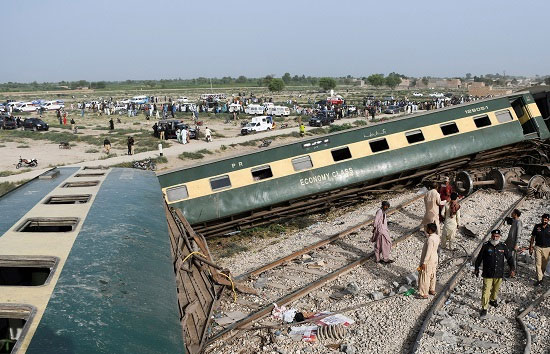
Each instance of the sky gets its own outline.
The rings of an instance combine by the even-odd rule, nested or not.
[[[83,80],[94,81],[115,81],[131,79],[161,79],[233,76],[259,77],[271,74],[279,77],[285,73],[310,76],[367,76],[371,74],[396,72],[409,76],[447,77],[493,73],[530,76],[550,74],[550,39],[548,27],[550,1],[474,0],[451,1],[411,0],[378,1],[366,0],[292,0],[265,1],[113,0],[2,0],[2,42],[0,60],[0,82],[50,82]]]

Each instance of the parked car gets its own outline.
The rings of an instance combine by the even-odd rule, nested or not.
[[[31,130],[35,131],[40,130],[48,131],[49,129],[49,125],[42,120],[38,118],[28,118],[24,120],[23,124],[24,130]]]
[[[418,92],[414,92],[413,95],[415,97],[423,97],[423,94]]]
[[[250,123],[246,124],[241,130],[241,135],[247,135],[247,134],[261,131],[270,130],[273,128],[273,120],[271,116],[259,116],[257,117],[253,117]]]
[[[37,106],[30,102],[24,102],[26,103],[21,103],[15,106],[13,110],[16,112],[36,112],[38,108]]]
[[[7,130],[8,129],[16,129],[17,127],[17,123],[16,119],[11,117],[8,115],[2,115],[4,116],[0,116],[0,121],[1,129]]]
[[[310,118],[309,123],[310,126],[314,126],[321,127],[325,125],[330,125],[334,120],[329,114],[321,113],[317,114],[317,115]]]
[[[403,107],[398,106],[394,105],[389,105],[384,111],[385,114],[395,114],[399,113],[403,111]]]

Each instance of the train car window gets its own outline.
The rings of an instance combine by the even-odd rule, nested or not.
[[[210,179],[211,188],[213,191],[227,188],[231,187],[231,184],[230,179],[228,175],[223,175],[225,176],[222,176]]]
[[[346,147],[333,150],[331,152],[333,159],[335,162],[340,161],[351,158],[351,153],[349,149],[350,148],[346,146]]]
[[[297,171],[305,170],[313,167],[313,164],[309,155],[305,155],[307,156],[302,156],[291,160],[293,165],[294,170]]]
[[[440,126],[440,127],[444,136],[454,134],[459,132],[459,130],[455,122],[451,122],[451,123],[444,124]]]
[[[370,141],[369,144],[373,153],[389,149],[389,146],[386,139],[384,138],[381,139],[373,141]]]
[[[506,122],[514,120],[513,119],[509,111],[507,110],[503,111],[497,112],[495,114],[498,122],[502,123]]]
[[[406,133],[405,135],[409,144],[411,144],[419,142],[426,140],[425,139],[421,130],[414,130],[416,131],[411,131]]]
[[[479,128],[492,125],[491,124],[491,122],[488,116],[487,115],[483,115],[485,116],[482,116],[474,118],[474,122],[477,128]]]
[[[273,177],[273,174],[271,169],[269,165],[266,165],[251,169],[252,176],[255,181],[261,180]]]
[[[187,188],[184,184],[183,186],[179,186],[166,189],[166,195],[168,202],[171,202],[188,198],[189,197]]]
[[[518,118],[522,117],[524,115],[523,104],[523,103],[521,99],[516,99],[511,103],[513,110],[514,108],[515,113]]]
[[[75,230],[79,220],[78,218],[68,217],[55,217],[47,218],[35,217],[25,220],[23,223],[17,230],[19,232],[42,233],[51,232],[55,233],[66,232],[71,232]]]

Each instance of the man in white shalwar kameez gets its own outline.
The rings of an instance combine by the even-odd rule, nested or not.
[[[440,195],[437,190],[438,184],[433,182],[432,188],[426,194],[424,198],[425,208],[426,209],[424,217],[422,221],[421,227],[424,229],[427,224],[431,223],[435,223],[437,227],[437,232],[439,235],[440,231],[439,210],[439,206],[445,205],[445,202],[441,202]]]

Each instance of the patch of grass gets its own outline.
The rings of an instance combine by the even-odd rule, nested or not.
[[[32,171],[31,169],[18,169],[20,170],[12,171],[0,171],[0,177],[5,177],[7,176],[19,174],[27,172]]]
[[[98,159],[101,160],[103,160],[115,157],[117,157],[117,154],[115,153],[110,153],[112,154],[102,156]]]
[[[238,143],[238,145],[245,146],[254,146],[258,144],[258,140],[248,140],[250,141],[241,142],[243,143]]]
[[[77,127],[79,130],[84,129],[89,129],[85,126],[77,126]]]
[[[178,158],[182,160],[189,159],[200,159],[204,158],[204,155],[197,152],[183,152],[182,154],[178,155]]]
[[[368,123],[364,120],[357,120],[353,122],[354,125],[359,126],[366,126],[367,124]]]
[[[228,243],[224,245],[223,249],[220,254],[220,258],[228,258],[236,255],[240,253],[248,251],[248,247],[246,246],[235,243]]]
[[[98,149],[93,148],[85,150],[85,153],[98,153],[99,151]]]
[[[239,144],[233,143],[229,145],[229,146],[233,148],[237,146]]]
[[[346,130],[353,128],[353,126],[348,123],[346,123],[342,125],[331,125],[329,129],[329,133],[331,133]]]
[[[244,230],[239,234],[240,237],[245,238],[252,236],[263,238],[271,238],[280,236],[280,234],[285,232],[286,230],[285,226],[275,223],[262,227],[256,227]]]
[[[17,146],[17,148],[30,148],[30,146],[28,145],[21,145]]]
[[[0,144],[0,148],[5,147],[7,146],[3,144]]]
[[[227,146],[223,145],[221,145],[220,148],[221,151],[225,151],[227,148]]]
[[[306,133],[308,133],[314,135],[320,135],[327,134],[327,130],[326,130],[323,128],[314,128],[308,131],[306,129]]]
[[[131,125],[141,125],[141,123],[139,122],[135,122]]]
[[[202,149],[198,151],[196,152],[200,154],[201,154],[205,155],[203,154],[207,154],[209,155],[214,153],[206,149]]]

